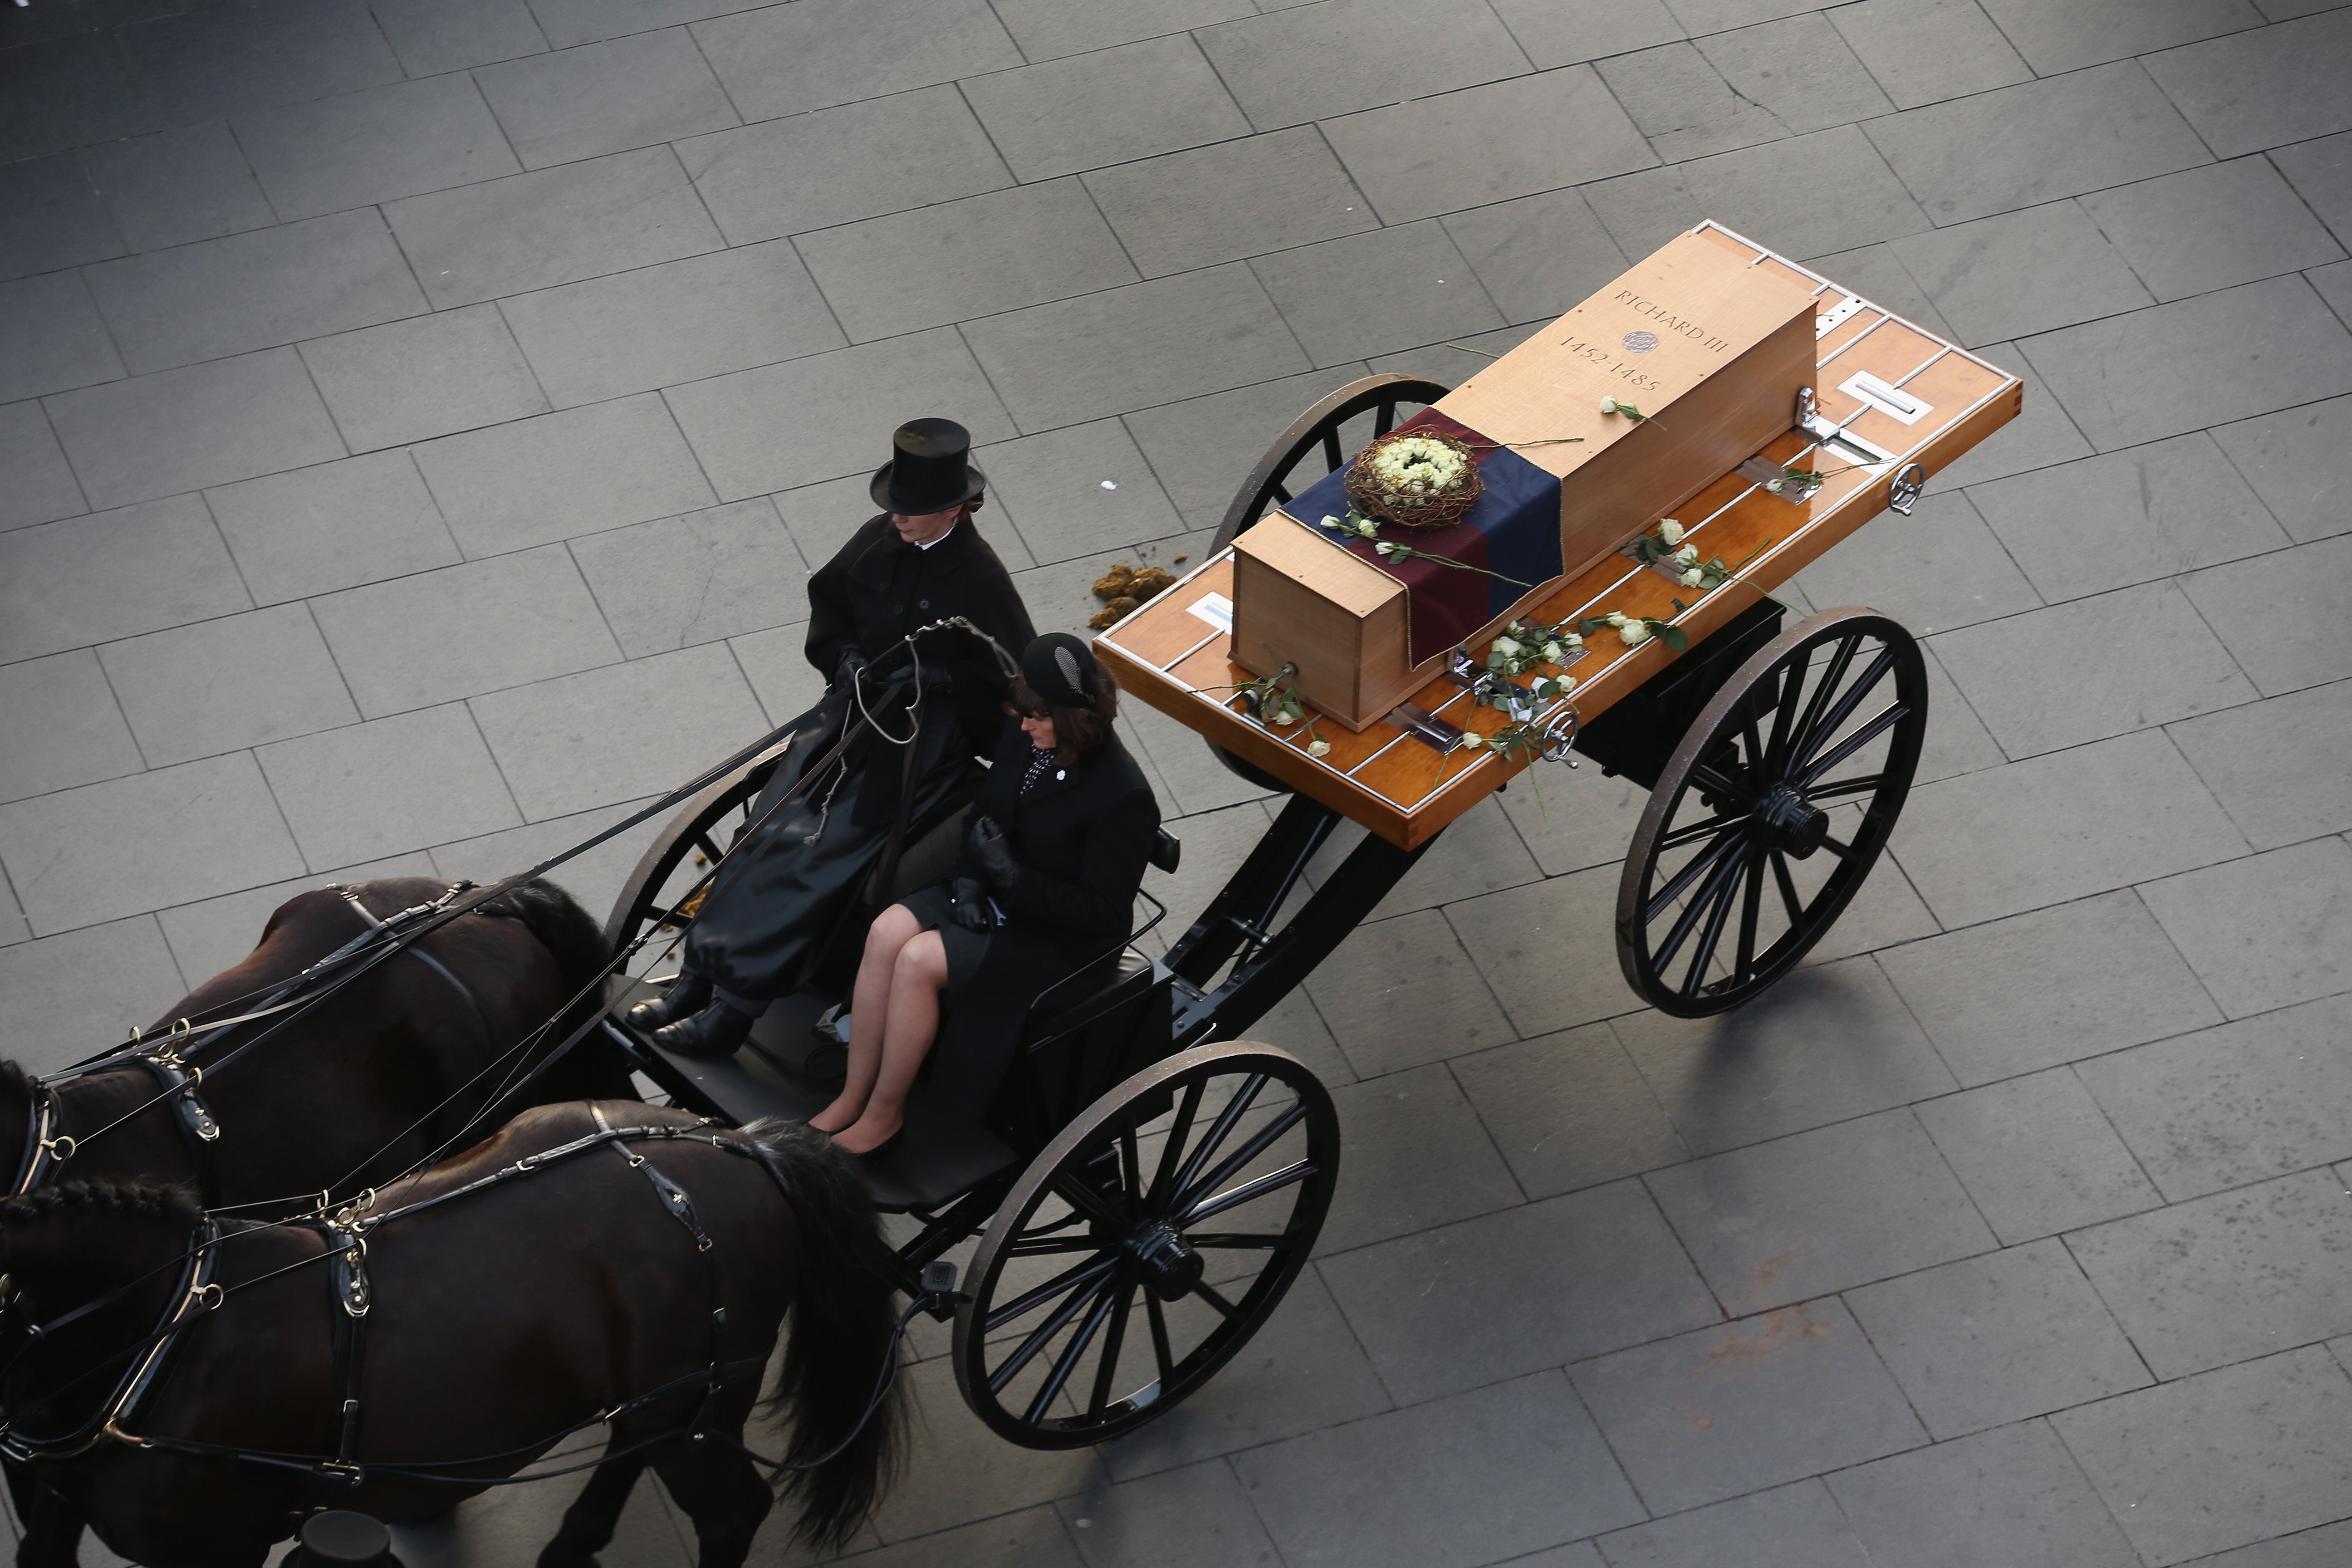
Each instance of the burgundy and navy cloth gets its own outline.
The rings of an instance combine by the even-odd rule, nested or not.
[[[1410,658],[1416,665],[1465,643],[1530,590],[1561,574],[1560,480],[1525,458],[1433,408],[1414,416],[1397,429],[1450,436],[1464,442],[1476,456],[1485,488],[1480,499],[1459,521],[1439,529],[1391,528],[1386,540],[1520,580],[1516,583],[1416,558],[1393,566],[1376,552],[1373,542],[1321,527],[1325,515],[1345,519],[1349,503],[1344,486],[1344,466],[1283,505],[1284,511],[1326,538],[1342,545],[1402,582],[1407,589]]]

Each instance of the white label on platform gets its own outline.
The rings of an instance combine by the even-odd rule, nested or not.
[[[1188,607],[1190,613],[1206,622],[1218,630],[1230,635],[1233,629],[1233,604],[1227,596],[1213,593],[1204,595]]]

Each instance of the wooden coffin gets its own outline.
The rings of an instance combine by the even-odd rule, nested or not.
[[[1762,268],[1696,233],[1680,236],[1541,331],[1472,376],[1435,405],[1447,416],[1559,478],[1562,574],[1537,584],[1468,641],[1480,642],[1669,514],[1710,479],[1735,467],[1792,426],[1797,392],[1815,380],[1813,289],[1784,268]],[[1393,575],[1280,511],[1243,532],[1234,542],[1234,658],[1259,676],[1295,662],[1302,700],[1353,731],[1362,731],[1440,672],[1444,655],[1412,661],[1406,588]],[[1602,412],[1602,398],[1615,396],[1653,416],[1643,421]]]

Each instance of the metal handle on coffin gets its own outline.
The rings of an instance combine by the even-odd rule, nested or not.
[[[1890,479],[1888,505],[1890,509],[1905,516],[1910,516],[1917,500],[1922,494],[1927,475],[1923,464],[1914,461],[1898,469]]]

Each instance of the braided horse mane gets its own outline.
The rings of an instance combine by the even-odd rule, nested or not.
[[[99,1177],[67,1181],[0,1201],[0,1226],[73,1218],[99,1215],[167,1222],[183,1229],[192,1229],[203,1217],[203,1208],[195,1194],[184,1184],[134,1179]],[[5,1085],[7,1072],[20,1072],[14,1063],[0,1063],[0,1085]]]

